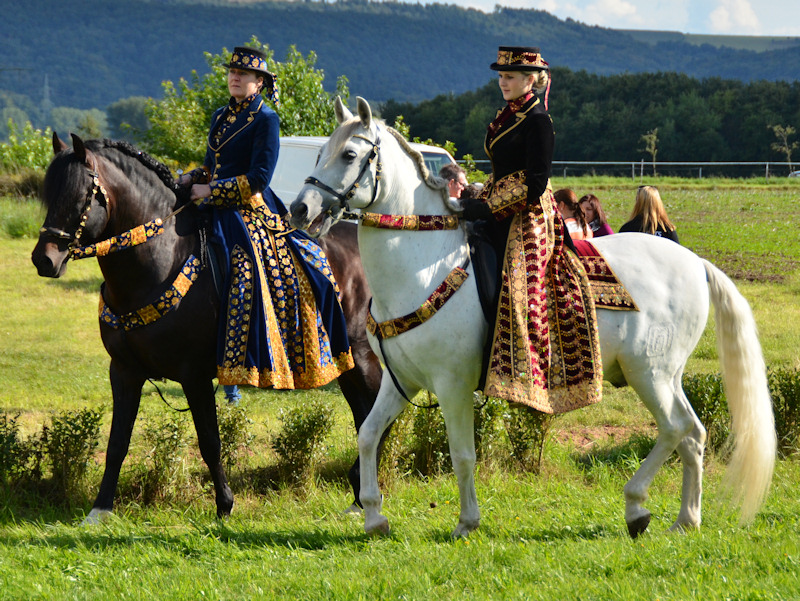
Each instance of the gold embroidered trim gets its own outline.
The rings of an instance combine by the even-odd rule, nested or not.
[[[495,182],[491,189],[486,200],[496,218],[502,220],[511,215],[520,211],[527,205],[528,195],[528,189],[525,170],[519,170],[508,175]]]
[[[389,215],[373,213],[363,213],[360,218],[362,226],[384,229],[416,231],[431,231],[454,230],[459,228],[459,221],[457,215]]]
[[[168,313],[176,309],[193,284],[197,279],[202,268],[201,261],[191,254],[180,272],[168,290],[163,293],[155,302],[139,309],[119,316],[113,313],[105,302],[101,291],[99,306],[99,320],[114,329],[122,329],[127,331],[153,323]]]
[[[402,317],[388,320],[380,323],[376,323],[370,311],[367,317],[367,331],[374,336],[379,330],[381,338],[390,338],[406,332],[426,322],[438,312],[441,308],[463,284],[469,276],[463,267],[456,267],[448,275],[444,281],[415,312]]]

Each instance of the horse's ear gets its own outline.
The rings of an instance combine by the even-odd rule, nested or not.
[[[334,108],[335,114],[338,124],[342,124],[343,122],[353,118],[353,115],[350,110],[346,107],[341,99],[341,97],[337,95],[334,102]]]
[[[73,144],[73,150],[75,154],[81,162],[86,163],[86,151],[83,140],[77,135],[73,133],[71,133]]]
[[[372,116],[371,109],[369,103],[365,99],[361,97],[357,97],[357,110],[359,118],[365,128],[369,128],[372,120]]]
[[[59,138],[56,132],[54,130],[52,140],[54,154],[57,154],[62,151],[68,148],[67,144]]]

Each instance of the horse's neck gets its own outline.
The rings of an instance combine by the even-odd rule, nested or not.
[[[178,228],[177,218],[165,219],[171,212],[175,199],[169,191],[136,184],[118,169],[109,176],[108,185],[111,199],[108,224],[103,237],[117,236],[159,218],[164,219],[164,233],[154,237],[137,246],[111,254],[98,260],[106,283],[107,300],[113,306],[122,308],[152,296],[153,290],[162,288],[188,257],[194,245],[195,229],[188,223],[193,217],[181,215],[182,227]]]
[[[453,268],[463,263],[468,254],[465,233],[462,229],[437,231],[412,231],[381,229],[359,226],[359,247],[365,272],[373,295],[373,304],[377,318],[396,317],[399,312],[407,313],[416,309],[436,287],[441,284]],[[449,215],[442,191],[431,188],[423,182],[414,162],[403,152],[401,157],[389,156],[383,157],[384,188],[374,209],[377,213],[397,215]]]

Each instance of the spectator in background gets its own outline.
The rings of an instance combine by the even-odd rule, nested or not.
[[[639,187],[636,195],[635,204],[629,220],[620,228],[619,232],[640,232],[650,234],[669,239],[679,244],[679,242],[675,227],[667,216],[659,191],[656,187],[646,185]]]
[[[563,218],[569,235],[572,240],[583,240],[592,238],[593,234],[591,229],[584,214],[576,193],[570,189],[559,189],[554,194],[554,199]]]
[[[459,165],[455,163],[451,163],[442,167],[438,176],[448,181],[449,196],[453,199],[460,199],[463,190],[468,186],[465,170]]]
[[[606,216],[599,199],[595,195],[590,193],[583,196],[578,202],[592,231],[594,238],[602,236],[609,235],[614,233],[612,229],[607,222]]]

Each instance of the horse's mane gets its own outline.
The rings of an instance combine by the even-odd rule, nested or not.
[[[145,152],[138,149],[128,142],[119,140],[103,139],[86,140],[84,144],[89,151],[112,160],[116,165],[125,170],[125,161],[118,160],[114,153],[106,152],[112,150],[126,157],[133,158],[156,175],[159,180],[183,203],[189,200],[190,189],[176,184],[169,168],[164,164]],[[45,183],[45,189],[57,182],[50,181],[57,176],[62,180],[60,185],[74,187],[80,186],[83,179],[79,171],[65,168],[71,161],[72,154],[60,153],[52,161],[51,166],[53,174],[49,168]],[[45,194],[42,199],[45,204],[56,195]]]
[[[128,142],[119,140],[102,139],[104,140],[94,140],[87,143],[99,143],[101,149],[113,149],[126,156],[135,159],[146,168],[154,173],[162,183],[182,201],[188,201],[190,192],[189,188],[177,185],[169,168],[164,164],[145,152],[138,149]]]
[[[425,164],[424,159],[421,153],[414,149],[401,133],[393,128],[388,126],[382,121],[376,120],[382,127],[392,135],[401,147],[404,152],[411,158],[415,165],[421,178],[428,187],[435,190],[441,190],[447,187],[447,181],[431,173]],[[337,155],[346,142],[351,138],[355,130],[362,125],[358,116],[344,122],[335,131],[331,137],[329,143],[332,147],[331,156]]]

